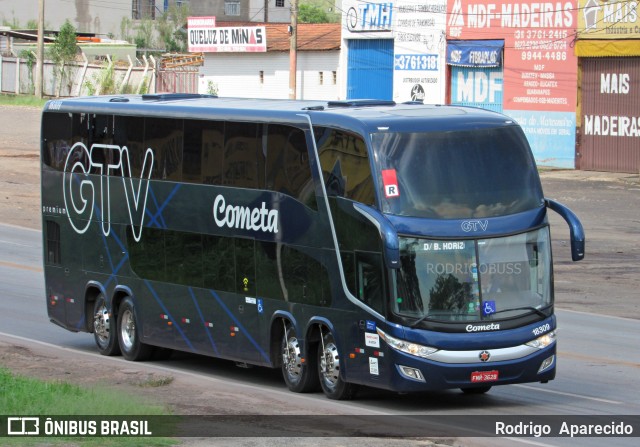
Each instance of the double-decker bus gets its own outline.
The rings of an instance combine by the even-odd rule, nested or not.
[[[294,393],[321,390],[331,399],[350,399],[361,385],[402,392],[459,388],[468,393],[483,393],[495,385],[550,381],[556,372],[556,324],[548,208],[560,213],[570,225],[572,260],[584,257],[584,234],[578,218],[561,204],[544,198],[535,162],[521,127],[506,116],[481,109],[366,100],[332,102],[240,99],[183,94],[161,94],[63,99],[48,102],[42,113],[42,197],[44,264],[47,308],[51,321],[71,331],[93,333],[98,350],[105,355],[121,355],[132,361],[164,357],[176,350],[280,369],[286,384]]]

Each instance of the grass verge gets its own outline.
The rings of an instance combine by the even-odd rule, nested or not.
[[[87,389],[65,382],[48,382],[16,375],[4,368],[0,368],[0,414],[11,416],[32,416],[101,415],[111,415],[120,416],[139,415],[144,416],[168,414],[162,407],[141,403],[127,395],[102,388]],[[178,442],[172,439],[155,437],[135,438],[98,437],[94,438],[59,437],[45,438],[13,437],[0,439],[0,444],[10,439],[12,445],[82,446],[167,446],[174,445]]]
[[[4,94],[0,94],[0,105],[19,106],[26,106],[31,107],[42,108],[49,98],[39,99],[32,95],[20,95]]]

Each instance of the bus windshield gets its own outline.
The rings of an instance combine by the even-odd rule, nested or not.
[[[548,226],[537,230],[512,236],[473,240],[441,240],[400,237],[400,252],[401,268],[395,272],[395,295],[394,313],[419,320],[426,320],[446,322],[475,321],[517,317],[534,312],[539,313],[552,303],[550,284],[551,266]]]
[[[516,213],[543,206],[543,196],[535,164],[524,135],[518,126],[508,126],[499,128],[413,133],[380,132],[371,135],[373,147],[383,188],[380,201],[382,212],[391,214],[437,219],[460,219],[498,216]]]

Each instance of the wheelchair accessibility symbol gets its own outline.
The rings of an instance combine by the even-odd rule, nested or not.
[[[486,316],[496,313],[496,306],[495,301],[484,301],[483,304],[483,315]]]
[[[263,301],[262,299],[258,299],[257,302],[257,307],[258,313],[262,314],[264,311],[263,305]]]

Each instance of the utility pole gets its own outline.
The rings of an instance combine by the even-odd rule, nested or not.
[[[289,27],[290,37],[290,65],[289,88],[289,99],[296,99],[296,90],[297,58],[297,27],[298,5],[298,0],[291,0],[291,23]]]
[[[43,97],[43,73],[44,51],[44,33],[45,11],[45,7],[44,0],[38,0],[39,11],[37,35],[37,45],[35,87],[35,96],[40,99]]]
[[[264,0],[264,22],[267,23],[268,23],[269,19],[268,13],[269,5],[269,0]]]

